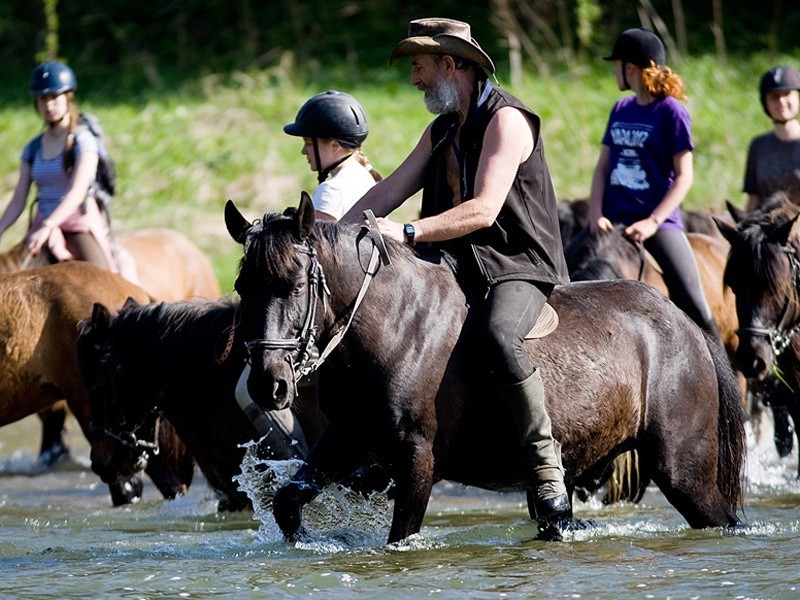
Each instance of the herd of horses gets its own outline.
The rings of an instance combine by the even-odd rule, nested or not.
[[[525,480],[513,436],[506,435],[511,416],[487,387],[481,351],[470,343],[472,322],[469,306],[446,259],[419,256],[408,246],[378,239],[365,228],[317,222],[310,198],[304,193],[298,206],[250,221],[229,201],[225,208],[225,226],[243,250],[233,298],[222,298],[209,262],[189,240],[163,229],[120,239],[137,259],[141,287],[87,263],[66,263],[20,270],[19,248],[12,250],[0,278],[0,389],[0,426],[38,412],[45,417],[45,437],[60,435],[65,405],[73,414],[90,444],[92,470],[108,485],[115,506],[141,496],[143,470],[166,499],[187,492],[197,466],[219,498],[219,510],[247,510],[251,502],[235,483],[248,441],[258,440],[259,455],[276,461],[294,457],[297,451],[274,427],[265,429],[255,418],[289,408],[301,426],[311,449],[297,473],[273,495],[273,515],[288,540],[303,538],[302,509],[328,485],[339,482],[366,493],[388,489],[394,502],[389,543],[420,531],[433,484],[444,479],[498,491],[525,490]],[[567,258],[575,282],[556,288],[550,299],[560,325],[546,337],[527,340],[525,350],[541,370],[555,436],[561,443],[568,488],[595,490],[607,481],[619,456],[635,451],[646,482],[653,482],[691,527],[733,527],[740,524],[745,455],[745,380],[756,386],[777,380],[792,419],[800,418],[795,390],[800,390],[800,207],[778,200],[762,210],[701,219],[706,232],[689,234],[725,347],[703,332],[668,299],[656,265],[618,230],[585,238],[584,248]],[[242,389],[258,408],[243,411]],[[188,250],[179,255],[168,239]],[[557,539],[561,531],[541,533]]]

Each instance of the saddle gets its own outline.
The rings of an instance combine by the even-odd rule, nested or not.
[[[558,327],[559,319],[557,312],[549,303],[545,303],[543,308],[534,326],[525,337],[525,339],[536,339],[545,337],[554,331]]]

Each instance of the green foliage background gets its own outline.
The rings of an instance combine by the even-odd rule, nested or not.
[[[115,230],[131,230],[149,226],[169,226],[189,234],[213,259],[224,288],[230,290],[240,250],[226,235],[221,217],[224,200],[232,197],[250,219],[297,202],[300,190],[316,186],[297,141],[281,132],[307,97],[325,89],[342,89],[359,97],[370,119],[370,135],[364,147],[379,171],[387,175],[410,151],[429,118],[418,93],[408,83],[408,62],[389,67],[386,61],[393,45],[404,36],[409,18],[443,15],[472,22],[473,34],[498,63],[498,83],[523,99],[542,116],[547,157],[560,198],[586,197],[608,111],[619,96],[608,64],[601,61],[619,30],[640,24],[635,1],[543,0],[528,2],[553,32],[531,26],[524,31],[540,53],[537,62],[525,57],[521,82],[509,85],[508,53],[491,2],[384,0],[340,2],[308,0],[241,1],[191,0],[131,3],[127,0],[46,0],[58,13],[57,56],[77,70],[80,108],[96,113],[104,124],[118,168],[119,191],[113,210]],[[696,146],[695,185],[685,204],[692,209],[720,210],[727,198],[742,205],[741,183],[748,140],[771,127],[758,102],[757,83],[762,72],[774,64],[800,65],[800,8],[785,2],[777,31],[769,13],[779,2],[740,0],[725,7],[726,58],[717,57],[711,28],[711,2],[685,3],[688,53],[670,63],[686,81]],[[48,38],[43,0],[5,0],[0,8],[0,202],[6,203],[16,182],[20,150],[41,127],[26,86],[31,69],[54,42]],[[1,240],[5,248],[22,236],[26,223],[24,218]],[[652,2],[671,30],[671,1]],[[562,31],[557,14],[558,5],[569,7],[569,23]],[[598,20],[577,26],[578,5]],[[400,219],[413,214],[418,207],[414,200],[400,211]]]

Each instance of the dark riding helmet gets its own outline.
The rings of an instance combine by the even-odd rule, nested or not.
[[[641,68],[647,68],[651,66],[651,61],[657,65],[662,66],[666,64],[666,55],[665,48],[660,38],[652,31],[642,28],[633,28],[625,31],[620,34],[615,43],[611,55],[602,58],[610,61],[619,60],[633,64]]]
[[[368,125],[365,111],[359,102],[352,96],[343,92],[331,90],[316,95],[309,99],[300,109],[296,117],[295,122],[284,126],[284,132],[290,135],[302,137],[333,139],[345,146],[359,148],[368,135]]]
[[[777,66],[768,70],[762,77],[760,81],[760,98],[762,106],[766,114],[771,117],[766,105],[766,93],[778,91],[800,90],[800,72],[791,67]]]
[[[36,67],[31,74],[30,83],[31,90],[34,95],[47,94],[59,94],[76,90],[77,88],[77,81],[74,73],[72,69],[63,63],[56,61],[47,61]]]

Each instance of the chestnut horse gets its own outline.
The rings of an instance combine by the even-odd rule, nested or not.
[[[746,215],[730,211],[738,221],[735,227],[721,221],[716,222],[720,230],[732,247],[724,274],[726,284],[734,291],[740,327],[739,331],[740,341],[735,358],[739,368],[745,376],[761,382],[777,378],[778,402],[773,394],[770,399],[773,404],[784,403],[796,426],[800,423],[800,307],[800,208],[785,198],[774,198],[765,208]]]
[[[78,362],[91,393],[95,425],[102,430],[112,432],[92,453],[92,467],[105,482],[132,475],[137,471],[136,453],[114,441],[143,436],[152,439],[152,421],[147,418],[156,412],[164,414],[193,454],[208,483],[217,492],[219,510],[239,510],[250,507],[250,501],[233,480],[239,473],[245,450],[240,445],[264,435],[245,414],[235,398],[235,388],[246,361],[244,342],[236,336],[237,302],[226,300],[159,303],[143,305],[130,301],[113,317],[102,304],[95,305],[92,316],[81,323],[78,341]],[[298,401],[292,408],[309,443],[315,442],[326,423],[316,405],[313,386],[302,386]],[[305,457],[305,452],[299,454],[298,445],[282,433],[275,424],[267,422],[273,428],[258,445],[263,457],[275,460]]]
[[[396,491],[389,543],[419,532],[435,480],[446,479],[495,490],[525,490],[520,448],[511,431],[511,411],[497,405],[488,384],[480,349],[471,347],[471,322],[465,297],[448,265],[419,259],[407,245],[386,241],[391,263],[378,265],[364,229],[315,221],[313,203],[304,192],[299,207],[249,223],[229,200],[225,213],[228,231],[245,249],[235,287],[242,301],[241,327],[250,355],[249,392],[266,409],[286,408],[294,401],[298,376],[318,368],[318,403],[330,423],[292,482],[277,491],[273,505],[274,517],[289,540],[302,536],[301,510],[329,482],[341,480],[370,457],[390,472]],[[569,488],[597,478],[620,453],[635,448],[661,491],[692,527],[737,526],[745,445],[744,422],[736,381],[724,352],[663,295],[641,283],[623,280],[572,284],[556,288],[549,300],[561,318],[559,327],[547,337],[526,342],[526,351],[542,373],[554,437],[560,441]],[[309,363],[311,344],[319,346],[320,359]]]
[[[116,311],[130,297],[142,302],[151,301],[149,295],[139,287],[108,271],[90,263],[73,261],[50,266],[0,275],[0,346],[3,350],[3,359],[0,363],[0,426],[14,422],[61,401],[65,402],[76,418],[85,436],[93,447],[100,438],[91,425],[92,415],[89,396],[78,369],[76,351],[79,322],[91,314],[94,303],[101,302]],[[160,442],[166,451],[150,464],[147,472],[164,496],[172,497],[183,491],[191,480],[193,462],[169,426],[161,428]],[[110,483],[113,503],[120,504],[130,500],[141,492],[141,482],[127,478]]]
[[[187,300],[193,298],[219,299],[221,291],[211,263],[202,251],[185,235],[175,230],[164,228],[152,228],[118,235],[114,238],[119,248],[134,260],[138,274],[139,284],[155,299],[164,301]],[[43,431],[39,462],[44,467],[50,466],[60,457],[69,453],[63,435],[66,410],[63,402],[44,409],[39,413],[43,423]],[[35,257],[29,254],[26,242],[20,242],[4,253],[0,253],[0,273],[16,271],[24,267],[46,266],[49,258],[43,253]]]

